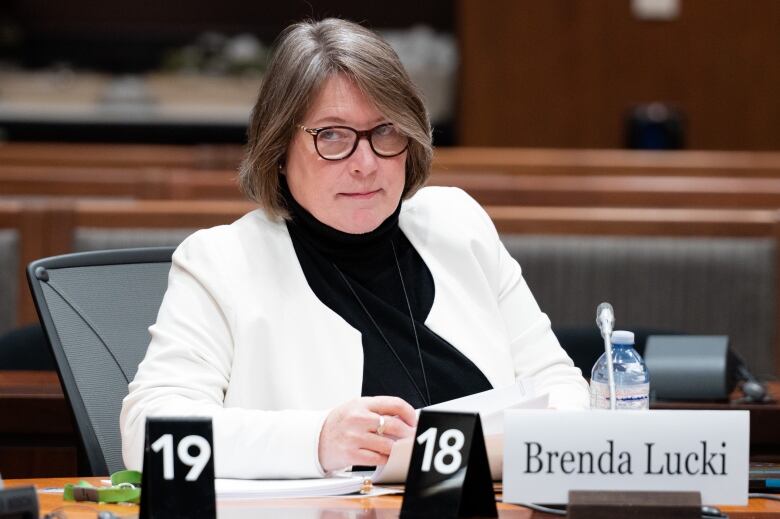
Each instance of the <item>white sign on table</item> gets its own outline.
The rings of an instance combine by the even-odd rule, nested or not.
[[[505,502],[566,503],[569,490],[699,491],[704,504],[747,505],[749,454],[749,411],[685,411],[669,410],[647,411],[578,411],[508,410],[505,414],[504,447],[503,498]]]

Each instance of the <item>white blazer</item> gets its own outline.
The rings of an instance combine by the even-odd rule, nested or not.
[[[168,287],[155,324],[150,329],[152,341],[125,398],[120,420],[126,467],[141,470],[146,416],[210,416],[213,420],[216,477],[258,478],[317,477],[323,474],[318,458],[318,438],[329,409],[361,395],[363,362],[361,334],[319,300],[307,284],[284,222],[271,220],[259,209],[229,225],[198,231],[183,242],[174,253]],[[431,271],[436,294],[425,324],[469,358],[496,388],[510,384],[518,377],[537,376],[537,383],[550,392],[552,407],[586,408],[589,404],[587,384],[551,332],[549,319],[540,310],[521,275],[520,267],[504,248],[489,217],[477,203],[458,188],[429,187],[403,203],[398,224]]]

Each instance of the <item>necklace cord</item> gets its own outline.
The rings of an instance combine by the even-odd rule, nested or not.
[[[404,280],[402,274],[395,246],[392,240],[390,241],[401,284],[407,305],[407,307],[416,344],[424,385],[428,400],[428,406],[432,403],[428,382],[423,360],[418,336],[416,326]]]
[[[398,272],[401,279],[402,287],[411,319],[413,332],[416,344],[426,393],[423,393],[410,372],[365,305],[346,276],[336,264],[332,262],[333,267],[338,273],[376,329],[391,352],[399,363],[417,392],[426,405],[431,405],[432,401],[431,398],[425,369],[422,357],[420,344],[408,296],[401,271],[394,244],[391,240],[391,245]]]

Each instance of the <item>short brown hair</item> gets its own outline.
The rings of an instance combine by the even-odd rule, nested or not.
[[[278,172],[284,160],[296,126],[307,112],[311,102],[327,79],[335,74],[343,74],[350,78],[384,116],[409,137],[403,198],[408,198],[424,185],[430,173],[432,154],[431,131],[428,115],[418,90],[412,82],[393,49],[376,33],[360,25],[340,19],[330,18],[318,22],[308,21],[294,24],[286,28],[277,40],[249,122],[247,152],[239,170],[239,183],[243,192],[262,207],[272,217],[288,217],[280,189]]]

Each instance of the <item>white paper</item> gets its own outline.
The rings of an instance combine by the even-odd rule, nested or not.
[[[219,500],[264,499],[277,498],[296,498],[334,496],[341,496],[359,492],[362,488],[365,476],[355,476],[344,474],[338,474],[331,477],[312,479],[260,480],[229,479],[223,478],[215,479],[215,487],[216,495]],[[384,489],[378,489],[378,494],[391,492],[383,492]]]
[[[348,509],[343,503],[335,505],[333,500],[322,496],[297,496],[313,498],[321,497],[325,500],[309,506],[301,505],[300,501],[286,501],[282,499],[272,499],[267,496],[260,498],[246,494],[241,497],[225,498],[218,495],[217,510],[217,519],[323,519],[323,517],[330,517],[328,508]],[[339,501],[346,499],[358,499],[402,492],[402,490],[374,486],[368,494],[362,494],[358,493],[338,496]],[[338,509],[332,517],[363,517],[360,507],[351,510],[357,514],[343,513]],[[399,515],[396,510],[395,515]]]
[[[590,490],[699,491],[704,504],[743,506],[747,504],[749,453],[749,411],[692,411],[670,410],[634,411],[625,410],[561,411],[550,413],[531,410],[514,410],[506,413],[503,497],[505,502],[566,503],[569,490]]]
[[[529,379],[523,379],[511,385],[482,392],[426,407],[425,409],[434,411],[479,413],[484,436],[503,434],[504,423],[503,412],[507,409],[517,408],[532,409],[541,409],[547,406],[548,394],[535,395],[533,381]]]
[[[534,395],[533,384],[531,380],[519,380],[514,384],[426,407],[425,410],[479,413],[482,425],[491,473],[494,480],[501,480],[503,465],[503,443],[504,411],[508,409],[545,409],[548,404],[548,394]],[[387,464],[377,469],[372,478],[375,483],[403,483],[407,475],[413,444],[413,436],[394,442]]]

